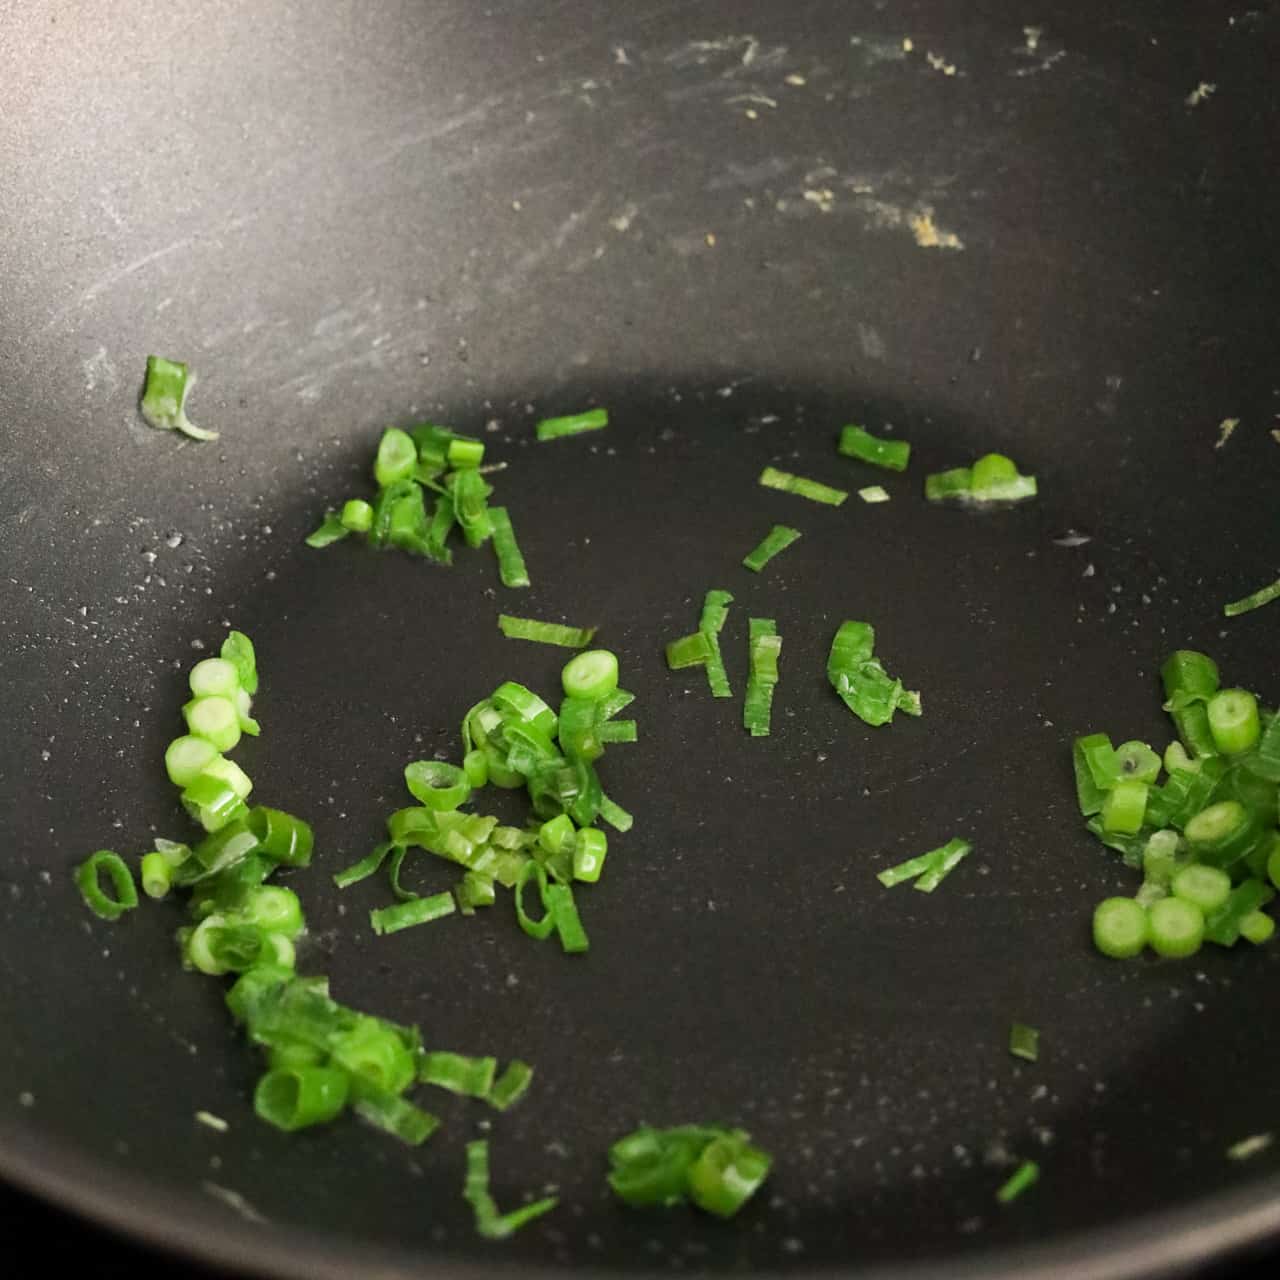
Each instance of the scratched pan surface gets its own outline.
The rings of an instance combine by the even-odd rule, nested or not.
[[[572,1264],[605,1270],[969,1266],[994,1274],[1152,1274],[1266,1236],[1280,1221],[1275,1155],[1232,1165],[1226,1146],[1275,1122],[1279,951],[1206,955],[1179,965],[1105,963],[1086,940],[1091,903],[1132,883],[1078,828],[1065,743],[1092,728],[1164,741],[1154,672],[1176,644],[1212,649],[1231,680],[1275,692],[1274,615],[1223,624],[1217,606],[1276,572],[1274,297],[1274,9],[1170,21],[1154,3],[1098,20],[1064,3],[715,5],[131,3],[8,6],[0,30],[0,396],[5,808],[0,813],[0,1166],[17,1182],[152,1242],[260,1273],[340,1275]],[[66,873],[90,848],[138,849],[183,827],[157,763],[182,701],[182,671],[234,624],[261,650],[263,738],[240,751],[264,798],[316,824],[316,866],[295,878],[313,926],[303,962],[352,1003],[422,1025],[431,1044],[534,1061],[534,1095],[487,1131],[476,1108],[442,1103],[443,1133],[416,1152],[353,1124],[288,1138],[255,1123],[245,1102],[258,1068],[222,1013],[218,984],[179,972],[171,941],[178,908],[150,905],[114,927],[86,920]],[[335,893],[327,877],[374,842],[407,758],[451,751],[461,710],[506,676],[553,690],[562,654],[499,637],[498,608],[600,625],[638,699],[641,743],[609,753],[606,785],[639,819],[582,905],[594,947],[580,960],[525,940],[507,908],[376,941],[364,921],[379,886]],[[299,544],[326,504],[358,490],[380,427],[424,416],[485,433],[536,581],[527,594],[501,592],[488,552],[459,554],[452,572],[346,545],[318,554]],[[746,1125],[778,1158],[768,1190],[733,1224],[620,1211],[603,1190],[603,1150],[627,1126],[716,1118]],[[725,645],[740,690],[748,614],[775,616],[784,640],[773,737],[754,743],[694,674],[664,671],[661,643],[690,629],[708,586],[736,593]],[[874,732],[849,716],[824,687],[825,646],[842,617],[873,619],[887,666],[923,692],[926,717]],[[501,1202],[554,1183],[563,1208],[499,1250],[475,1240],[459,1195],[463,1141],[489,1131]],[[1038,502],[982,517],[925,506],[921,476],[995,447],[1042,477]],[[206,447],[146,431],[134,408],[149,351],[187,359],[203,374],[191,414],[224,434]],[[935,896],[879,889],[873,871],[955,835],[975,841],[972,857]],[[768,461],[851,488],[883,480],[892,502],[830,510],[754,487]],[[883,478],[834,455],[833,432],[850,419],[913,441],[912,472]],[[608,433],[540,448],[529,443],[534,418],[598,402],[612,409]],[[737,565],[772,520],[805,536],[760,578]],[[1042,1163],[1041,1186],[1003,1212],[992,1191],[1018,1158]],[[1013,1018],[1043,1028],[1042,1061],[1019,1065],[1003,1047]],[[194,1124],[197,1108],[228,1119],[223,1135]]]

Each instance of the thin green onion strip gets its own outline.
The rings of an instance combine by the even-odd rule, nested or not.
[[[669,670],[680,670],[695,666],[706,666],[712,655],[711,643],[704,632],[698,631],[667,643],[665,647],[665,658]]]
[[[487,1239],[504,1239],[556,1207],[559,1201],[557,1196],[547,1197],[504,1214],[500,1212],[490,1191],[489,1152],[487,1140],[475,1140],[466,1145],[466,1170],[463,1195],[472,1208],[477,1233]]]
[[[457,907],[451,892],[444,892],[429,896],[416,898],[370,912],[370,921],[375,933],[380,936],[393,933],[422,924],[438,920],[454,913]]]
[[[526,565],[519,547],[507,508],[494,506],[489,509],[494,551],[498,561],[500,579],[504,585],[510,588],[529,587],[530,581]]]
[[[1223,614],[1228,617],[1235,617],[1259,608],[1280,598],[1280,579],[1259,589],[1240,599],[1228,603],[1223,606]]]
[[[858,497],[865,503],[874,505],[891,501],[890,494],[880,485],[866,486],[857,490]]]
[[[850,424],[842,428],[838,444],[838,452],[846,456],[894,471],[900,472],[905,470],[909,462],[911,447],[907,441],[878,438],[859,426]]]
[[[521,1060],[513,1059],[493,1084],[485,1100],[498,1111],[506,1111],[516,1104],[528,1091],[534,1075],[533,1068]]]
[[[773,619],[763,618],[749,618],[749,677],[743,705],[743,724],[753,737],[769,736],[770,732],[773,695],[778,679],[778,663],[782,642]]]
[[[972,851],[972,844],[968,841],[954,836],[943,846],[883,870],[877,874],[877,878],[884,887],[893,887],[907,880],[915,879],[914,888],[923,892],[933,892],[942,882]]]
[[[500,614],[497,624],[505,637],[526,640],[572,648],[585,648],[595,636],[597,627],[583,628]]]
[[[724,589],[709,589],[705,595],[699,622],[699,631],[706,639],[710,652],[706,665],[707,678],[712,697],[725,698],[733,696],[723,658],[719,637],[727,620],[729,607],[734,597]]]
[[[576,414],[543,419],[538,422],[535,429],[537,441],[542,442],[580,434],[606,427],[609,421],[607,410],[602,407]]]
[[[1027,1160],[1023,1162],[996,1192],[996,1198],[1001,1205],[1011,1203],[1023,1194],[1039,1180],[1040,1169],[1036,1162]]]
[[[758,482],[761,486],[793,494],[821,504],[836,506],[842,505],[848,498],[847,491],[835,488],[810,479],[767,466],[760,474]]]
[[[800,531],[788,526],[775,524],[761,541],[742,561],[743,565],[751,571],[758,573],[775,557],[801,537]]]
[[[418,1078],[420,1082],[445,1089],[458,1095],[483,1099],[489,1096],[493,1087],[497,1063],[494,1057],[472,1057],[444,1051],[433,1051],[422,1055],[418,1068]]]

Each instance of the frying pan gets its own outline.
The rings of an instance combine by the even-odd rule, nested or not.
[[[1275,394],[1274,8],[933,3],[285,3],[5,4],[0,29],[0,403],[5,796],[0,891],[0,1167],[13,1181],[149,1242],[262,1275],[403,1275],[572,1265],[600,1272],[693,1268],[1106,1277],[1174,1273],[1280,1229],[1275,1152],[1235,1165],[1225,1147],[1276,1122],[1276,949],[1206,953],[1185,964],[1105,962],[1087,944],[1090,905],[1131,882],[1079,829],[1065,744],[1093,728],[1164,742],[1155,668],[1174,646],[1210,649],[1232,681],[1275,695],[1274,616],[1221,622],[1219,605],[1275,575]],[[499,1201],[555,1184],[563,1208],[500,1248],[476,1239],[460,1196],[462,1141],[483,1131],[476,1108],[442,1103],[443,1133],[414,1152],[352,1123],[287,1138],[254,1121],[247,1100],[258,1066],[227,1021],[218,984],[180,971],[172,944],[179,908],[152,904],[111,927],[86,918],[67,869],[97,846],[133,853],[183,825],[158,763],[182,702],[182,674],[231,624],[254,635],[263,671],[263,737],[239,752],[262,797],[314,822],[317,863],[295,879],[312,923],[304,968],[330,973],[340,999],[421,1026],[431,1045],[533,1061],[535,1093],[490,1131]],[[605,784],[639,819],[583,905],[593,950],[579,959],[528,942],[505,909],[377,940],[364,923],[379,886],[334,892],[327,877],[375,842],[407,759],[453,751],[460,712],[505,677],[553,691],[562,654],[499,636],[498,609],[598,625],[638,696],[641,743],[609,753]],[[361,489],[380,427],[427,417],[485,434],[535,580],[527,594],[501,591],[489,553],[460,554],[448,572],[403,557],[300,546],[326,505]],[[628,1126],[721,1118],[745,1126],[778,1157],[767,1191],[734,1223],[622,1210],[603,1188],[603,1150]],[[775,616],[785,642],[772,737],[749,740],[737,709],[660,661],[712,585],[735,592],[725,652],[741,689],[747,615]],[[925,717],[873,731],[848,715],[824,684],[825,646],[842,617],[872,619],[887,666],[924,692]],[[883,479],[834,454],[834,432],[848,420],[912,440],[914,464],[885,505],[822,509],[754,485],[768,461],[853,489]],[[924,504],[920,476],[995,448],[1041,478],[1038,501],[981,517]],[[189,361],[203,376],[189,408],[222,439],[202,446],[144,428],[135,414],[143,361],[150,351]],[[977,851],[933,896],[879,889],[873,872],[958,833]],[[598,402],[612,411],[607,433],[538,447],[533,420]],[[738,563],[772,521],[798,525],[804,537],[758,579]],[[1040,1186],[1005,1209],[992,1191],[1022,1157],[1043,1165]],[[1012,1019],[1042,1028],[1041,1062],[1019,1065],[1004,1049]],[[194,1123],[196,1109],[229,1121],[221,1135]]]

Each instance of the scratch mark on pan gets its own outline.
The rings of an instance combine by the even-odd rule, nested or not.
[[[483,123],[490,111],[502,103],[499,97],[491,96],[472,107],[455,115],[434,123],[427,127],[409,132],[391,140],[386,149],[370,161],[372,165],[382,165],[393,160],[406,150],[419,145],[440,140],[473,124]]]

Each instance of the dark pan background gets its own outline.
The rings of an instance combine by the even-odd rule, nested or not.
[[[1086,940],[1092,902],[1133,882],[1078,829],[1065,744],[1092,728],[1164,741],[1155,670],[1173,646],[1210,648],[1230,681],[1275,693],[1275,613],[1223,622],[1220,604],[1276,576],[1276,6],[1023,3],[237,3],[0,4],[0,660],[9,713],[0,761],[0,1165],[17,1181],[159,1243],[250,1268],[324,1275],[557,1262],[617,1270],[925,1264],[1094,1276],[1163,1271],[1269,1235],[1280,1223],[1276,1149],[1237,1166],[1225,1147],[1276,1122],[1280,1033],[1270,1011],[1280,952],[1207,953],[1184,965],[1106,963]],[[304,967],[331,972],[340,998],[421,1025],[433,1045],[530,1057],[540,1072],[529,1103],[492,1124],[496,1189],[503,1204],[554,1183],[564,1206],[499,1251],[474,1239],[460,1195],[462,1144],[488,1116],[444,1100],[445,1131],[417,1153],[352,1124],[287,1139],[253,1122],[245,1102],[258,1066],[221,1013],[219,985],[178,971],[172,905],[149,906],[115,927],[87,919],[66,874],[88,851],[183,829],[157,761],[178,722],[185,669],[231,625],[250,631],[262,654],[264,738],[239,750],[263,800],[303,812],[318,830],[316,867],[297,878],[314,931]],[[407,758],[451,751],[461,711],[506,676],[553,691],[562,654],[502,639],[497,609],[599,624],[638,698],[642,743],[610,753],[605,783],[640,819],[582,905],[594,949],[580,961],[526,941],[507,908],[378,941],[363,921],[381,886],[333,892],[327,878],[375,841]],[[348,544],[317,554],[299,546],[327,504],[360,490],[380,427],[427,416],[485,434],[536,581],[530,593],[502,592],[488,552],[460,553],[450,573]],[[627,1126],[719,1117],[746,1125],[779,1157],[768,1191],[734,1224],[621,1211],[603,1189],[603,1150]],[[773,737],[753,743],[693,673],[667,675],[660,645],[693,627],[703,590],[736,592],[725,652],[741,687],[747,614],[776,616],[785,642]],[[887,666],[924,692],[926,718],[872,732],[829,696],[822,662],[843,617],[873,619]],[[1042,478],[1038,502],[981,517],[924,505],[921,476],[995,448]],[[148,431],[135,409],[150,351],[189,360],[202,376],[190,412],[224,436],[207,447]],[[955,835],[970,835],[977,852],[933,897],[879,890],[873,871]],[[754,487],[767,461],[852,488],[883,480],[894,500],[830,510]],[[834,432],[852,419],[914,442],[912,472],[887,479],[834,455]],[[614,425],[595,438],[531,446],[536,417],[607,403]],[[773,520],[805,535],[758,579],[737,564]],[[1040,1160],[1042,1184],[1007,1211],[992,1201],[1013,1160]],[[1042,1027],[1044,1053],[1033,1068],[1004,1051],[1011,1019]],[[200,1107],[228,1118],[225,1136],[193,1123]]]

